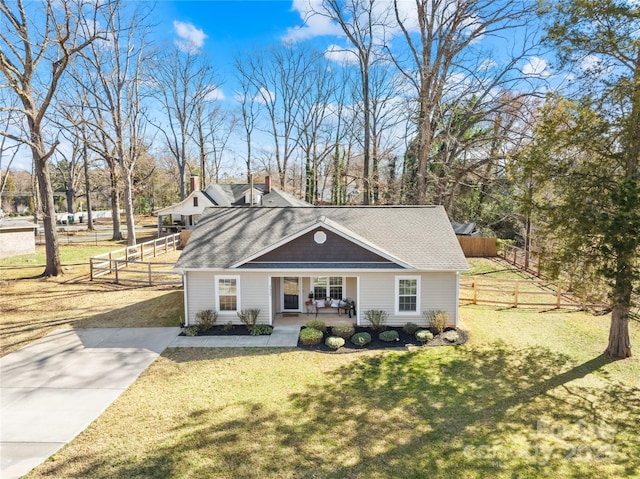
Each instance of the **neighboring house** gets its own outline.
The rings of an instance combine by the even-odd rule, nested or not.
[[[458,276],[468,265],[444,209],[439,206],[361,206],[357,207],[282,207],[248,208],[220,207],[206,209],[174,268],[183,272],[186,324],[194,324],[199,311],[210,309],[219,313],[218,323],[239,323],[236,313],[242,309],[260,308],[259,323],[272,324],[280,313],[306,312],[305,303],[311,298],[348,299],[356,303],[356,324],[366,324],[366,310],[383,310],[388,312],[388,325],[403,325],[408,322],[426,324],[421,312],[429,310],[444,310],[450,315],[452,327],[458,323]]]
[[[191,193],[179,203],[154,211],[158,218],[158,237],[165,233],[175,232],[185,229],[193,229],[205,208],[216,206],[233,207],[262,206],[313,206],[308,203],[272,186],[270,177],[265,177],[265,183],[243,184],[211,184],[201,191],[199,187],[199,177],[190,177]]]

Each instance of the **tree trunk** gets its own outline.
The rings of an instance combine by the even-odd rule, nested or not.
[[[58,276],[62,274],[61,262],[59,252],[59,244],[56,226],[55,209],[55,205],[53,197],[53,191],[47,162],[42,159],[43,154],[35,148],[32,149],[39,191],[42,202],[43,215],[42,222],[44,229],[45,240],[46,262],[45,270],[42,275],[46,277],[53,276]]]
[[[115,171],[116,166],[114,162],[109,162],[111,185],[111,200],[113,233],[112,238],[113,241],[121,241],[123,238],[121,231],[120,212],[120,203],[118,191],[118,182],[117,175]]]
[[[371,200],[370,181],[370,137],[371,133],[370,116],[369,74],[369,64],[368,57],[361,60],[362,68],[363,105],[364,127],[364,135],[363,168],[363,205],[369,205]]]
[[[136,239],[135,224],[133,203],[132,182],[130,174],[125,173],[124,178],[125,185],[124,192],[124,197],[127,228],[127,245],[132,246],[136,244]]]
[[[86,205],[87,211],[87,229],[91,231],[94,229],[93,222],[92,204],[91,200],[90,189],[90,184],[88,164],[88,151],[87,146],[85,141],[83,148],[83,166],[85,178]]]
[[[608,346],[605,352],[611,357],[617,359],[624,359],[632,356],[630,339],[628,326],[629,322],[629,308],[631,285],[620,284],[621,281],[617,281],[615,288],[616,290],[614,302],[614,306],[612,312]]]

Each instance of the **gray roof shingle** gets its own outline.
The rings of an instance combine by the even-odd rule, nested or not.
[[[359,241],[365,240],[371,246],[387,253],[418,270],[445,271],[461,271],[469,268],[444,209],[440,206],[380,206],[330,207],[290,207],[263,207],[251,208],[221,207],[207,208],[201,217],[175,267],[179,269],[225,269],[263,251],[276,244],[294,238],[302,231],[320,222],[328,226],[340,226],[341,232],[351,231]]]

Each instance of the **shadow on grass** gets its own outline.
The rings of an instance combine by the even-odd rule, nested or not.
[[[636,431],[640,415],[640,390],[612,381],[605,368],[610,361],[603,355],[574,366],[568,357],[540,348],[514,349],[498,342],[484,349],[448,348],[413,353],[365,355],[307,382],[302,393],[288,393],[283,404],[247,400],[209,407],[197,406],[191,397],[184,407],[188,410],[179,424],[171,424],[153,443],[145,444],[145,454],[126,454],[120,449],[98,449],[78,459],[77,477],[180,477],[387,478],[462,477],[631,477],[640,474],[639,439]],[[42,473],[69,476],[63,464],[48,463]]]
[[[142,300],[120,308],[115,304],[113,309],[103,313],[95,314],[95,305],[91,300],[91,292],[115,294],[113,301],[117,301],[117,293],[140,288],[118,288],[113,290],[95,286],[91,287],[80,286],[76,288],[68,288],[64,291],[48,291],[40,297],[31,293],[20,293],[25,299],[21,301],[20,311],[14,311],[9,307],[2,307],[3,313],[7,315],[0,326],[1,355],[20,348],[60,327],[88,328],[131,327],[180,327],[180,319],[183,312],[183,290],[174,290],[150,299]],[[49,312],[49,303],[53,301],[60,303],[60,308],[68,312],[61,317],[58,311]],[[9,314],[19,314],[24,317],[30,321],[7,320]],[[28,297],[33,297],[33,301],[29,301]],[[109,307],[102,304],[101,307]]]

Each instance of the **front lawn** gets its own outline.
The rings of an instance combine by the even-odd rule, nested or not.
[[[463,346],[430,348],[415,352],[364,352],[334,355],[291,349],[169,349],[116,402],[79,437],[32,473],[30,477],[315,478],[511,478],[638,477],[640,473],[640,437],[636,431],[640,420],[640,362],[635,358],[613,363],[599,353],[605,349],[609,318],[576,313],[545,313],[523,310],[499,310],[469,306],[461,308],[462,327],[469,331],[470,340]],[[632,344],[639,345],[638,324],[632,324]]]

